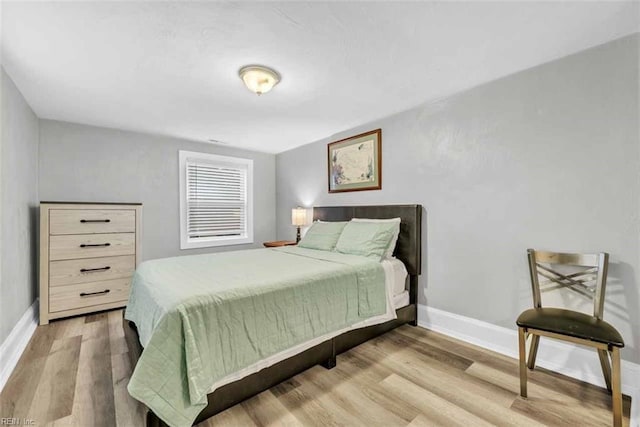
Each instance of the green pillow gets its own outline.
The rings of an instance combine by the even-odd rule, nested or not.
[[[298,244],[299,247],[329,251],[333,251],[340,236],[347,222],[326,222],[316,221],[311,226],[305,235]]]
[[[399,225],[394,222],[362,222],[350,221],[344,228],[335,248],[337,252],[363,256],[378,260],[381,260],[390,244]]]
[[[387,249],[382,258],[393,258],[393,253],[395,249],[398,240],[400,229],[401,218],[397,217],[398,218],[384,219],[378,219],[356,218],[352,219],[353,222],[357,222],[392,223],[396,225],[393,236]]]

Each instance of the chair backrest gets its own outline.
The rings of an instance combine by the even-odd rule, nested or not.
[[[542,306],[541,299],[539,275],[549,280],[544,284],[554,283],[581,293],[594,299],[594,308],[593,315],[600,320],[603,315],[609,253],[589,254],[561,253],[540,251],[527,249],[533,296],[533,304],[536,309]],[[587,267],[571,274],[558,272],[552,266],[556,265]],[[586,284],[593,281],[595,275],[595,289]]]

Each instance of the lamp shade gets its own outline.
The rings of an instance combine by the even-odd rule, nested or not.
[[[307,222],[307,210],[303,208],[299,207],[292,209],[292,225],[297,226],[302,226],[306,224]]]

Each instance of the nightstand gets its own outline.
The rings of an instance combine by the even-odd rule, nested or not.
[[[262,244],[266,247],[276,247],[289,246],[293,246],[297,244],[297,242],[295,241],[279,240],[281,241],[275,241],[265,242]]]

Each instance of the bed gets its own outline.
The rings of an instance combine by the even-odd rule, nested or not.
[[[188,371],[183,376],[190,382],[182,387],[191,390],[191,396],[204,396],[207,403],[200,401],[195,423],[200,422],[317,364],[330,368],[336,364],[336,355],[403,324],[417,325],[418,276],[421,272],[421,239],[422,207],[417,205],[314,207],[314,220],[331,221],[347,221],[353,218],[401,218],[400,231],[394,254],[402,268],[389,262],[376,270],[370,264],[346,257],[333,258],[331,254],[320,254],[300,248],[282,248],[263,250],[245,251],[234,256],[245,256],[247,265],[254,265],[248,277],[264,274],[264,282],[269,283],[275,277],[266,264],[280,271],[284,283],[296,283],[296,269],[283,269],[278,263],[286,263],[293,258],[317,277],[325,278],[306,291],[301,287],[295,288],[296,295],[312,291],[320,285],[328,287],[335,286],[325,271],[335,264],[349,264],[346,269],[356,278],[353,283],[348,282],[342,287],[333,289],[332,294],[339,294],[336,301],[351,301],[336,310],[340,315],[334,325],[324,319],[319,324],[324,328],[312,338],[290,348],[274,348],[277,352],[259,360],[249,359],[234,364],[239,356],[235,354],[220,363],[233,371],[214,383],[210,390],[192,380],[193,375]],[[164,363],[162,359],[141,357],[144,348],[154,348],[152,339],[161,340],[180,339],[185,349],[198,345],[207,338],[201,336],[189,344],[192,331],[180,326],[165,337],[157,338],[164,328],[151,328],[144,320],[157,315],[152,313],[139,317],[138,324],[124,319],[125,335],[133,365],[139,364],[131,381],[139,383],[145,369]],[[189,256],[178,259],[182,270],[172,267],[179,279],[188,275],[191,268],[199,272],[200,256]],[[374,279],[374,273],[383,276],[386,307],[381,307],[377,301],[381,299],[366,296],[377,292],[373,284],[383,279]],[[260,318],[253,322],[260,324],[260,335],[268,336],[283,328],[272,327],[268,319]],[[303,329],[291,318],[286,325],[287,334],[303,337]],[[158,415],[149,409],[147,416],[147,426],[167,426]],[[152,402],[138,387],[129,390],[138,400]],[[250,299],[252,307],[274,296],[266,290],[264,296]],[[401,277],[406,268],[406,286],[389,280],[394,276]],[[155,402],[151,405],[167,419],[165,408]],[[237,333],[230,331],[222,342],[237,337]],[[218,256],[205,261],[224,262],[224,256]],[[207,322],[221,315],[219,310],[214,316],[202,317]],[[178,326],[183,324],[184,316],[175,315]],[[324,316],[322,305],[318,305],[316,316]],[[234,312],[246,311],[247,307],[235,306]],[[254,362],[242,369],[233,369],[249,361]],[[185,421],[178,421],[172,417],[172,424],[185,425]],[[199,297],[194,303],[208,307]],[[177,389],[168,382],[164,389]],[[154,268],[146,277],[162,269]],[[201,349],[194,353],[199,357],[204,353]],[[233,300],[238,295],[231,293],[229,299]],[[208,360],[207,365],[219,362]],[[242,345],[231,340],[232,345]]]

